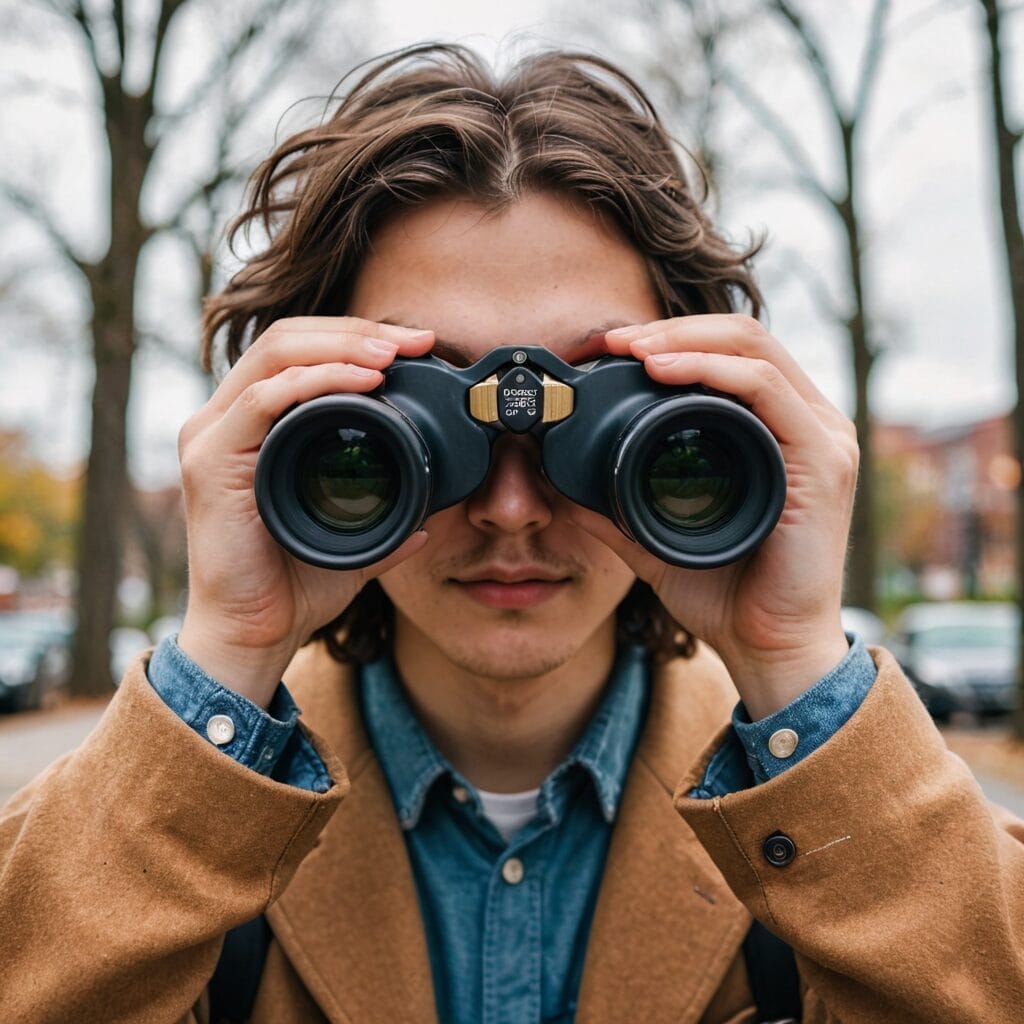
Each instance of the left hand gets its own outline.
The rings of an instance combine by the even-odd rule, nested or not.
[[[758,550],[739,562],[713,570],[682,569],[665,563],[623,535],[609,519],[574,505],[572,519],[611,547],[655,592],[675,619],[720,653],[753,720],[778,710],[837,666],[849,648],[840,623],[843,570],[858,470],[858,450],[854,425],[820,393],[784,347],[758,322],[742,315],[710,314],[675,318],[609,332],[605,337],[608,353],[641,358],[650,377],[660,383],[681,386],[701,384],[736,397],[761,419],[780,444],[787,470],[787,498],[779,523]]]

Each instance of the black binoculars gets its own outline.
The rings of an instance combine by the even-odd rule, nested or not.
[[[492,441],[503,431],[533,435],[539,441],[542,471],[553,487],[570,500],[608,517],[628,536],[668,563],[689,568],[712,568],[733,562],[754,551],[778,522],[786,496],[785,464],[777,441],[755,415],[732,398],[698,387],[669,387],[653,381],[636,359],[607,356],[581,367],[565,363],[545,347],[498,347],[467,368],[457,368],[433,356],[397,360],[386,370],[384,384],[372,394],[330,394],[295,406],[272,427],[259,453],[254,481],[258,510],[274,539],[295,557],[318,566],[343,570],[365,567],[391,554],[432,514],[465,499],[481,485],[488,474]]]

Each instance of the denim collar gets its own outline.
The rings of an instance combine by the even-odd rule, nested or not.
[[[637,646],[620,649],[597,711],[570,755],[543,781],[538,800],[538,810],[554,824],[561,820],[572,794],[570,778],[576,766],[591,778],[603,816],[610,822],[615,818],[626,776],[646,710],[649,675],[646,650]],[[364,722],[390,788],[404,830],[416,828],[430,790],[440,777],[448,776],[477,796],[473,787],[455,771],[430,740],[415,717],[392,660],[385,658],[361,667],[360,690]]]

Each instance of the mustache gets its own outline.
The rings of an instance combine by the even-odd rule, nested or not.
[[[512,567],[527,565],[540,569],[553,576],[562,577],[578,577],[585,573],[587,564],[571,554],[550,551],[538,538],[530,538],[527,542],[502,540],[484,540],[469,550],[449,557],[435,567],[436,574],[448,578],[469,575],[483,567],[503,566]]]

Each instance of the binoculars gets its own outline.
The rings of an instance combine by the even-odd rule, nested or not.
[[[737,400],[700,387],[674,388],[654,382],[636,359],[608,356],[583,366],[568,365],[544,347],[496,347],[470,367],[456,368],[434,356],[396,360],[385,372],[384,384],[372,394],[332,394],[299,404],[276,421],[260,449],[254,478],[258,510],[274,540],[299,559],[321,567],[350,571],[379,561],[399,547],[430,515],[467,498],[485,481],[493,442],[503,431],[534,435],[539,444],[543,476],[566,498],[610,518],[623,532],[665,562],[688,568],[713,568],[736,561],[753,551],[776,525],[787,495],[785,467],[779,445],[764,424]]]

